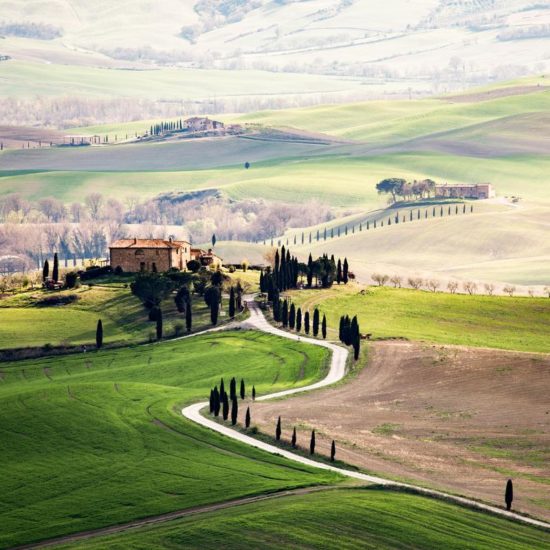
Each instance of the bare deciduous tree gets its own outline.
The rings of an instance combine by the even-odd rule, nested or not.
[[[389,280],[389,276],[385,274],[375,273],[374,272],[371,276],[372,280],[378,284],[378,286],[383,286]]]
[[[431,292],[436,292],[440,285],[440,281],[434,279],[430,279],[426,281],[426,284],[429,290],[433,291]]]
[[[454,281],[449,281],[447,285],[447,288],[451,294],[455,294],[457,290],[459,285],[458,282]]]
[[[471,281],[467,281],[463,283],[463,289],[470,295],[476,294],[475,293],[477,289],[477,285],[475,282]]]
[[[85,197],[85,204],[89,211],[92,219],[97,220],[100,214],[101,208],[104,202],[103,196],[99,193],[95,192],[90,194]]]
[[[494,293],[495,288],[494,284],[490,283],[485,283],[484,286],[485,290],[489,296],[492,296]]]
[[[513,285],[505,285],[503,288],[503,292],[504,292],[510,296],[513,296],[516,290],[516,287]]]
[[[424,282],[422,278],[418,277],[409,277],[407,281],[409,286],[414,289],[419,290],[422,286]]]
[[[394,275],[390,278],[390,282],[394,285],[394,288],[401,288],[402,284],[402,277],[398,275]]]

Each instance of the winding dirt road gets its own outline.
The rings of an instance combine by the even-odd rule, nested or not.
[[[293,453],[246,435],[202,415],[200,411],[208,406],[208,402],[201,402],[182,408],[182,414],[185,418],[233,439],[270,453],[275,454],[305,465],[335,472],[347,477],[370,483],[412,490],[420,494],[445,500],[534,526],[550,529],[550,524],[493,506],[481,503],[474,500],[395,481],[340,468],[316,461]],[[321,346],[330,349],[332,353],[329,372],[325,378],[313,384],[258,397],[257,400],[269,400],[283,397],[302,392],[310,391],[330,385],[343,379],[346,373],[347,349],[325,341],[304,337],[278,329],[268,322],[261,311],[253,300],[248,300],[247,304],[250,311],[250,318],[242,324],[246,327],[282,337]]]

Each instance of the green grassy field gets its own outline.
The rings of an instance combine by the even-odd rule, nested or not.
[[[75,294],[79,299],[71,304],[60,306],[36,307],[36,301],[52,294],[41,290],[30,291],[0,300],[0,313],[4,322],[0,325],[0,349],[42,346],[46,344],[56,345],[65,344],[94,344],[97,321],[101,317],[104,328],[104,343],[124,342],[128,343],[147,341],[155,333],[155,324],[147,320],[147,312],[139,300],[120,284],[114,285],[95,285],[91,287],[84,285],[79,289],[62,291],[55,295],[66,295]],[[173,297],[169,296],[162,303],[165,336],[173,336],[175,322],[185,324],[185,319],[176,309]],[[201,297],[193,296],[193,330],[199,330],[210,326],[209,310]]]
[[[221,545],[227,548],[292,548],[393,549],[397,548],[448,549],[509,549],[550,548],[550,536],[545,532],[442,502],[415,495],[374,488],[364,489],[332,490],[314,494],[286,497],[280,500],[255,504],[170,522],[162,525],[63,546],[63,548],[102,549],[147,548],[210,548]]]
[[[5,364],[1,366],[0,398],[2,470],[0,474],[0,546],[4,547],[177,509],[290,487],[338,481],[338,476],[316,471],[235,443],[194,425],[181,417],[180,406],[206,396],[223,375],[227,383],[231,376],[244,377],[250,393],[253,384],[260,394],[309,383],[319,377],[327,359],[326,350],[254,332],[238,333],[228,332],[159,344]],[[241,402],[240,419],[245,412]]]
[[[362,333],[372,333],[373,338],[402,337],[421,341],[536,352],[550,352],[550,298],[518,298],[463,295],[381,287],[368,287],[364,294],[360,293],[361,288],[354,284],[350,287],[334,287],[326,291],[318,290],[295,291],[291,293],[292,299],[296,305],[311,310],[316,306],[327,316],[330,337],[338,338],[338,324],[341,315],[357,315]]]

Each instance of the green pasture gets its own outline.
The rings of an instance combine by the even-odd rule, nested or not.
[[[212,548],[221,545],[228,549],[254,548],[379,549],[414,548],[431,549],[510,549],[550,548],[550,537],[546,532],[451,504],[412,494],[395,492],[373,487],[366,489],[329,490],[308,495],[292,496],[269,502],[261,502],[169,522],[164,524],[67,545],[62,548],[102,549],[117,550],[131,547],[135,549],[164,548]]]
[[[469,295],[387,288],[383,287],[367,287],[364,292],[356,285],[342,286],[326,290],[305,290],[292,292],[291,297],[295,304],[311,311],[317,306],[327,317],[329,336],[337,338],[340,315],[357,315],[362,333],[372,333],[373,338],[403,337],[408,339],[430,342],[546,353],[550,352],[550,299],[521,297]]]
[[[253,384],[259,394],[310,383],[322,375],[328,359],[326,350],[251,331],[223,333],[136,347],[4,364],[0,368],[0,446],[3,462],[0,478],[0,547],[6,547],[72,532],[114,524],[145,516],[243,496],[289,488],[338,481],[338,476],[314,470],[233,442],[184,420],[179,412],[183,404],[207,398],[209,390],[224,377],[227,385],[232,376],[245,379],[249,396]],[[245,408],[242,402],[238,418],[243,419]]]
[[[155,339],[155,323],[148,321],[147,312],[138,299],[130,293],[130,289],[118,286],[83,285],[80,289],[55,293],[60,296],[74,294],[80,299],[67,305],[40,307],[36,305],[38,300],[55,294],[40,290],[30,291],[0,300],[0,315],[2,319],[0,326],[0,349],[42,346],[49,343],[54,346],[68,344],[72,345],[89,344],[95,345],[95,334],[98,319],[102,319],[105,343],[137,342]],[[185,319],[176,309],[173,297],[169,296],[161,305],[163,312],[164,336],[174,336],[174,324],[178,322],[185,326]],[[201,297],[193,297],[193,330],[210,327],[209,310]],[[221,306],[227,307],[226,301]]]

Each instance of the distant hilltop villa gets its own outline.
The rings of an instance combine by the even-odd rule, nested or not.
[[[485,199],[494,198],[496,194],[492,184],[488,183],[482,183],[478,184],[437,184],[435,187],[435,193],[436,197],[447,198],[464,198]]]

